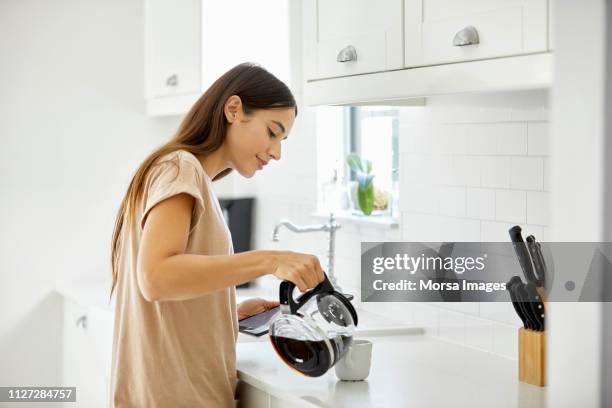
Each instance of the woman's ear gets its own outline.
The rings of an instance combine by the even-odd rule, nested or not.
[[[240,97],[236,95],[232,95],[226,100],[224,107],[224,113],[228,122],[231,123],[239,119],[242,114],[242,103]]]

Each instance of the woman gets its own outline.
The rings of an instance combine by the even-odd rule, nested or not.
[[[230,235],[211,184],[235,170],[248,179],[272,159],[281,160],[281,144],[291,129],[297,112],[295,100],[287,86],[263,68],[253,64],[240,64],[221,76],[200,98],[185,117],[173,139],[152,153],[139,167],[132,180],[118,212],[112,242],[113,291],[117,290],[113,345],[111,391],[113,407],[233,407],[236,382],[235,354],[238,320],[274,307],[278,302],[252,299],[235,306],[235,286],[266,274],[274,274],[277,278],[294,282],[302,292],[323,281],[323,272],[316,256],[288,251],[256,250],[234,254]]]

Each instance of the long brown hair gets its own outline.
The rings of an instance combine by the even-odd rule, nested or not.
[[[117,284],[119,255],[121,244],[121,233],[125,224],[133,220],[137,206],[142,198],[144,184],[148,173],[160,157],[178,150],[185,150],[197,155],[208,155],[221,147],[225,139],[228,122],[224,114],[224,104],[231,95],[240,96],[244,113],[248,114],[259,109],[294,108],[297,116],[297,105],[291,92],[285,84],[261,66],[253,63],[244,63],[236,66],[218,78],[196,102],[184,118],[172,139],[151,153],[138,168],[131,181],[117,213],[112,239],[111,250],[112,285],[110,293],[110,299]],[[233,170],[229,167],[217,175],[212,181],[220,180]]]

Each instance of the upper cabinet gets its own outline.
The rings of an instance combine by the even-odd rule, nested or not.
[[[145,0],[145,94],[148,114],[153,116],[185,114],[202,94],[217,78],[237,64],[248,61],[259,63],[274,73],[282,80],[289,81],[289,21],[288,0],[236,0],[229,2],[210,0]]]
[[[388,0],[382,1],[352,0],[303,0],[303,55],[305,76],[304,97],[308,105],[389,103],[394,104],[421,104],[423,97],[443,94],[542,88],[550,86],[552,79],[552,38],[553,30],[549,21],[554,0]]]
[[[454,62],[469,61],[548,51],[548,5],[546,0],[405,0],[404,14],[405,28],[405,67],[426,66]]]
[[[201,87],[199,63],[200,57],[200,0],[183,0],[175,2],[164,0],[146,0],[145,5],[145,58],[145,86],[147,99],[198,93]]]
[[[306,74],[308,79],[326,78],[375,72],[403,68],[403,49],[402,0],[380,0],[375,2],[368,0],[304,0],[304,11],[306,31],[309,42],[306,58],[309,63]]]

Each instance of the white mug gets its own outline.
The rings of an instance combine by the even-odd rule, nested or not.
[[[354,339],[347,352],[342,359],[335,364],[335,369],[336,375],[340,380],[349,381],[360,381],[366,379],[369,374],[371,364],[372,346],[372,342],[368,340]]]

